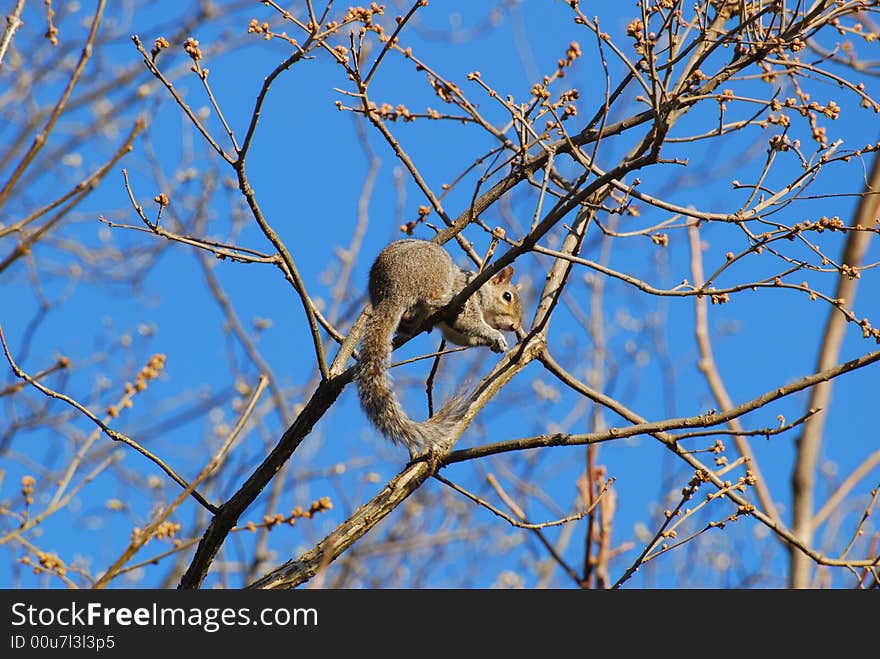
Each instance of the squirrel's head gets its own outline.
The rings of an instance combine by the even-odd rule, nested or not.
[[[508,265],[493,276],[490,280],[495,296],[490,322],[496,329],[508,331],[516,331],[521,327],[522,317],[522,308],[520,300],[518,287],[512,283],[514,268]]]

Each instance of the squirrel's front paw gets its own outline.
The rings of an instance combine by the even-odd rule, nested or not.
[[[499,353],[503,353],[508,349],[508,345],[506,339],[503,334],[498,331],[494,337],[493,335],[492,342],[489,347],[494,352]]]

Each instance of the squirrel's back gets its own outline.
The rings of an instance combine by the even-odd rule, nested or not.
[[[374,309],[379,305],[391,303],[397,306],[405,306],[405,311],[413,306],[433,301],[442,302],[445,293],[452,289],[457,268],[446,250],[441,246],[431,242],[417,239],[405,239],[392,242],[381,251],[371,267],[369,277],[369,296]]]

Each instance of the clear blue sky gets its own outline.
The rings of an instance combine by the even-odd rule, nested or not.
[[[132,290],[87,266],[84,280],[69,276],[76,258],[57,244],[41,245],[34,254],[46,268],[40,286],[46,297],[71,296],[29,335],[29,323],[39,304],[23,261],[0,277],[0,319],[14,353],[30,345],[21,365],[32,373],[46,367],[57,353],[82,358],[98,352],[97,363],[77,364],[70,378],[52,383],[99,409],[115,399],[123,383],[154,351],[168,355],[166,371],[119,421],[119,426],[189,476],[196,473],[218,415],[230,424],[236,417],[226,396],[239,369],[250,384],[257,374],[224,332],[224,321],[191,248],[174,244],[152,263],[145,255],[159,240],[145,233],[102,226],[99,215],[136,225],[119,169],[127,167],[138,200],[152,214],[152,196],[165,189],[155,176],[155,161],[166,179],[197,174],[185,193],[197,197],[212,156],[175,105],[159,93],[160,105],[149,104],[149,133],[81,206],[60,235],[87,245],[117,245],[129,258],[111,272],[135,277]],[[347,247],[358,221],[358,201],[369,165],[354,125],[361,119],[333,107],[349,84],[341,68],[323,55],[279,76],[265,105],[247,170],[264,214],[289,248],[312,296],[327,301],[338,273],[337,250]],[[552,72],[571,40],[579,41],[585,54],[554,89],[578,88],[580,95],[573,131],[599,108],[606,84],[590,31],[573,24],[566,2],[529,2],[501,10],[487,23],[489,3],[430,4],[403,36],[419,57],[460,86],[496,126],[506,122],[504,110],[465,77],[477,69],[488,84],[522,104],[539,76]],[[648,419],[697,414],[717,406],[696,366],[692,298],[652,298],[619,281],[607,280],[602,305],[610,364],[602,389]],[[367,425],[350,386],[293,458],[293,481],[278,506],[281,512],[325,495],[334,499],[334,511],[270,537],[278,563],[311,546],[403,466],[406,453],[389,445]],[[737,404],[812,372],[828,307],[792,290],[733,295],[729,304],[709,308],[715,357],[731,397]],[[147,476],[161,473],[138,454],[125,450],[121,469],[105,473],[73,501],[76,523],[63,511],[42,524],[39,545],[69,560],[90,555],[94,571],[116,556],[151,511]],[[724,213],[738,207],[748,194],[730,182],[753,182],[765,159],[768,131],[752,128],[722,140],[668,145],[662,156],[688,158],[688,167],[669,165],[640,173],[643,190],[677,204]],[[246,327],[257,317],[273,321],[259,336],[259,348],[295,403],[315,370],[301,305],[276,268],[223,262],[213,268]],[[637,556],[640,525],[654,532],[661,507],[689,480],[689,470],[648,437],[602,445],[598,460],[616,480],[618,503],[613,543],[636,542],[614,565],[613,579]],[[672,585],[692,563],[691,585],[738,585],[756,570],[770,586],[784,584],[784,551],[747,518],[725,533],[726,544],[707,537],[637,574],[631,585]],[[562,430],[588,431],[592,411],[534,364],[524,371],[503,397],[488,406],[459,446]],[[535,523],[570,513],[585,449],[575,447],[522,454],[445,469],[444,475],[491,498],[484,474],[525,477],[547,494],[527,504]],[[870,367],[837,381],[826,427],[818,498],[878,447],[869,412],[876,396],[877,368]],[[369,204],[369,221],[344,308],[360,303],[371,258],[426,201],[380,135],[366,126],[370,147],[380,163]],[[474,126],[421,120],[388,124],[435,191],[495,145]],[[213,89],[230,124],[242,135],[263,79],[289,50],[252,35],[240,48],[206,61]],[[453,545],[459,560],[427,572],[426,586],[491,586],[505,570],[524,575],[526,587],[536,583],[529,561],[546,557],[526,531],[501,528],[516,550],[500,549],[494,536],[472,548]],[[666,289],[690,278],[687,234],[679,229],[664,250],[644,238],[614,240],[609,266]],[[861,192],[867,159],[827,167],[806,198],[774,216],[784,224],[834,214],[849,222],[856,197],[831,195]],[[18,436],[0,457],[0,501],[18,503],[21,476],[66,458],[67,444],[38,427]],[[549,335],[556,358],[582,378],[595,348],[576,317],[590,312],[590,292],[579,271]],[[76,152],[84,164],[60,165],[5,209],[13,222],[104,160],[121,137],[113,128]],[[370,86],[374,101],[405,104],[412,111],[447,110],[409,63],[392,53]],[[806,85],[820,104],[832,98],[843,108],[840,120],[825,122],[830,137],[849,149],[878,139],[876,116],[838,88],[815,80]],[[774,497],[785,511],[796,431],[752,442]],[[223,491],[230,494],[285,428],[275,415],[236,449],[241,470],[222,474]],[[508,217],[527,227],[535,210],[536,192],[521,186],[481,218],[518,236]],[[707,273],[747,246],[741,232],[713,225],[703,231]],[[227,241],[242,200],[220,183],[210,202],[210,236]],[[176,3],[150,3],[117,23],[119,34],[138,33],[147,45],[157,36],[158,14]],[[584,3],[619,44],[628,44],[625,27],[636,11],[613,3]],[[777,413],[791,420],[803,413],[807,398],[802,393],[743,419],[748,428],[775,426]],[[21,548],[12,542],[0,567],[0,585],[36,586],[45,583],[18,564]],[[689,553],[735,553],[745,566],[717,582]],[[193,392],[224,401],[167,432],[154,430],[192,400]],[[753,281],[781,268],[772,259],[754,257],[717,284]],[[526,257],[518,265],[531,317],[545,261]],[[717,104],[688,114],[672,136],[703,133],[717,125]],[[878,307],[876,268],[862,274],[855,313],[871,317]],[[453,356],[457,369],[475,380],[495,362],[487,350]],[[670,214],[639,204],[641,216],[620,218],[621,232],[663,222]],[[462,212],[474,192],[473,175],[443,199],[450,216]],[[272,249],[246,214],[235,241],[266,253]],[[121,68],[141,61],[131,42],[122,37],[104,56]],[[854,325],[848,328],[842,359],[865,354],[873,347]],[[93,103],[64,117],[56,142],[95,116]],[[782,154],[766,185],[774,187],[797,171],[792,154]],[[192,75],[176,83],[195,110],[208,103]],[[240,39],[251,16],[262,20],[272,12],[257,3],[228,25]],[[158,586],[167,569],[160,566],[116,585]],[[844,520],[842,531],[819,548],[834,554],[851,528],[857,505]],[[730,84],[743,96],[766,97],[767,85],[751,80]],[[612,165],[629,142],[603,144],[598,163]],[[401,354],[411,356],[432,350],[438,339],[433,335],[413,341]],[[630,88],[611,120],[642,110]],[[344,461],[355,465],[346,476],[305,477]],[[398,382],[422,381],[428,368],[422,362],[398,374]],[[600,260],[600,233],[592,228],[583,256]],[[0,405],[0,430],[24,409],[20,403]],[[213,26],[192,31],[205,50],[220,37]],[[196,503],[187,503],[175,517],[192,533]],[[819,238],[829,255],[838,257],[843,239],[827,233]],[[577,561],[585,527],[580,522],[565,557]],[[813,287],[832,295],[834,275],[809,276]],[[425,413],[415,386],[404,400],[415,418]],[[503,523],[479,509],[472,523],[495,530]],[[537,400],[534,391],[542,383],[559,389],[556,401]],[[424,515],[430,533],[448,532],[440,515]],[[791,134],[810,148],[807,122],[796,122]],[[731,104],[727,121],[750,115],[754,106]],[[611,79],[616,82],[624,68],[606,49]],[[262,498],[241,521],[261,519],[266,502]],[[34,13],[23,30],[40,32],[42,18]],[[707,519],[722,519],[731,507],[719,503]],[[856,488],[861,498],[876,481],[876,472]],[[109,499],[125,501],[127,512],[107,511]],[[476,229],[467,235],[482,249],[489,241]],[[429,482],[431,493],[453,496],[441,483]],[[74,417],[68,423],[88,434],[90,423]],[[224,145],[222,130],[213,113],[208,123]],[[163,66],[183,61],[167,52],[158,59]],[[752,547],[773,550],[763,565]],[[29,405],[44,403],[38,393],[28,392]],[[866,262],[880,259],[876,240]],[[120,103],[121,90],[111,90],[107,100]],[[136,84],[155,84],[145,70]],[[13,377],[1,367],[0,388]],[[715,438],[704,438],[693,447],[709,447]],[[447,39],[450,29],[460,29],[461,38]],[[158,552],[156,540],[141,555]],[[554,585],[569,585],[559,573]]]

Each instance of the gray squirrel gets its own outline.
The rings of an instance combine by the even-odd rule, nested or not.
[[[419,423],[409,419],[392,390],[389,368],[395,330],[402,336],[409,336],[418,331],[429,317],[450,302],[476,275],[457,266],[444,248],[432,242],[414,239],[405,239],[389,243],[377,257],[370,270],[368,286],[372,309],[361,345],[358,369],[355,376],[361,405],[369,419],[383,435],[406,446],[413,457],[434,451],[463,416],[465,410],[461,395],[455,397],[427,421]],[[454,344],[466,346],[483,345],[498,353],[507,351],[507,341],[500,330],[515,331],[520,328],[522,311],[517,287],[512,283],[513,267],[507,266],[498,272],[469,297],[460,313],[452,320],[437,323],[446,339]]]

